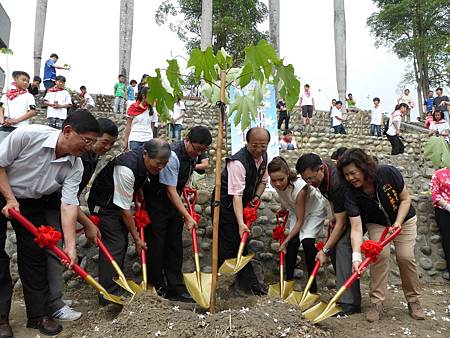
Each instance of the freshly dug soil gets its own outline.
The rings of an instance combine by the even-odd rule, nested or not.
[[[309,323],[302,319],[299,309],[281,301],[265,298],[255,297],[239,298],[239,304],[248,303],[248,307],[243,306],[239,308],[235,307],[221,311],[215,315],[208,313],[199,313],[189,309],[182,309],[183,305],[176,305],[163,299],[157,298],[145,293],[140,293],[133,298],[130,303],[126,305],[118,316],[110,321],[92,322],[79,333],[81,337],[165,337],[279,337],[330,337],[331,333]],[[231,305],[229,300],[227,304],[223,303],[220,307]]]

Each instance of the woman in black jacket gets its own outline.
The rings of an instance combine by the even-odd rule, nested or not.
[[[353,270],[359,272],[359,265],[362,260],[360,247],[363,242],[363,228],[368,231],[370,239],[378,241],[385,227],[391,227],[393,232],[396,228],[402,228],[401,232],[394,240],[396,259],[400,272],[404,294],[408,304],[409,314],[415,319],[424,319],[424,313],[419,302],[419,284],[414,253],[414,249],[417,232],[417,219],[415,210],[411,204],[411,199],[403,178],[400,172],[395,167],[388,165],[378,165],[371,156],[367,154],[361,149],[354,148],[345,152],[337,164],[339,172],[349,184],[345,204],[346,212],[350,219],[351,227],[352,254]],[[367,320],[371,322],[379,320],[385,295],[390,269],[390,247],[386,246],[375,263],[370,267],[370,293],[371,307],[366,314]]]

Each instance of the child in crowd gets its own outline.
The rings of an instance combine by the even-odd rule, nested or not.
[[[19,126],[29,124],[29,119],[35,115],[36,115],[35,101],[34,96],[27,91],[30,78],[26,72],[20,71],[15,71],[13,74],[14,81],[12,84],[12,88],[5,93],[0,100],[0,142]]]
[[[134,80],[131,80],[129,85],[127,88],[127,112],[129,108],[135,101],[136,103],[136,95],[137,89],[136,91],[137,81],[133,79]]]
[[[125,93],[126,91],[125,76],[121,74],[118,77],[118,82],[115,84],[114,89],[115,100],[114,101],[113,112],[117,114],[118,113],[124,114],[124,110],[126,98]]]
[[[295,141],[295,140],[292,139],[292,131],[290,130],[286,130],[283,132],[283,136],[280,140],[279,144],[279,148],[282,150],[292,150],[297,149],[297,145]]]
[[[426,118],[424,123],[424,127],[428,129],[430,128],[430,126],[433,121],[433,116],[432,112],[427,112]]]
[[[392,148],[391,155],[395,155],[404,153],[404,144],[400,138],[400,134],[401,120],[406,113],[408,109],[408,105],[405,103],[401,103],[395,107],[394,111],[391,115],[389,121],[389,125],[388,129],[386,133],[388,139],[391,144]]]
[[[38,95],[39,91],[39,88],[42,81],[40,77],[38,76],[34,76],[33,81],[28,87],[28,92],[34,96]]]
[[[405,89],[402,95],[397,99],[397,103],[399,104],[404,103],[407,105],[407,110],[404,116],[405,116],[406,121],[409,121],[410,119],[410,112],[415,106],[415,104],[410,94],[410,90],[409,89]]]
[[[336,99],[332,99],[331,104],[329,111],[330,127],[331,129],[332,127],[332,115],[331,117],[333,108],[334,107],[336,106]]]
[[[430,125],[429,130],[429,136],[442,136],[448,143],[449,141],[449,128],[450,130],[449,124],[444,118],[444,112],[440,111],[435,111],[433,114],[433,120]]]
[[[81,86],[80,89],[80,95],[82,98],[81,107],[79,108],[84,109],[90,111],[95,107],[95,102],[91,95],[87,92],[87,90],[85,86]]]
[[[372,112],[371,120],[370,125],[370,135],[373,141],[375,137],[375,131],[376,131],[378,139],[380,142],[382,138],[381,133],[381,127],[383,124],[383,116],[384,110],[380,105],[380,99],[376,96],[373,100],[374,106]]]
[[[347,111],[352,112],[358,112],[359,110],[356,106],[356,102],[353,97],[352,94],[353,93],[348,93],[348,97],[346,98],[347,110]]]
[[[342,107],[342,101],[337,101],[335,107],[333,107],[331,116],[332,118],[332,125],[335,134],[346,134],[346,131],[342,123],[344,120],[341,109]]]
[[[57,76],[56,78],[55,87],[49,88],[43,100],[43,104],[47,106],[47,118],[49,126],[57,129],[61,129],[64,122],[67,117],[67,108],[72,107],[72,102],[70,94],[65,89],[66,78],[63,76]]]
[[[304,91],[301,95],[300,100],[300,105],[302,109],[303,123],[303,125],[313,125],[313,119],[312,121],[313,112],[315,108],[315,104],[314,99],[310,91],[310,87],[307,83],[304,86]]]

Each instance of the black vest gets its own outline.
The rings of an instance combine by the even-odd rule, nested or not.
[[[120,155],[109,162],[99,173],[95,179],[89,194],[88,205],[91,212],[94,212],[94,208],[97,206],[101,208],[110,209],[118,209],[120,208],[113,204],[114,186],[113,172],[116,165],[120,165],[125,166],[133,172],[135,178],[134,187],[133,186],[134,192],[138,191],[144,184],[147,179],[148,174],[144,164],[143,153],[143,149],[138,150],[129,151]]]
[[[256,189],[263,177],[265,173],[267,165],[267,152],[263,156],[263,161],[257,170],[255,161],[245,146],[242,149],[232,156],[226,159],[225,167],[222,172],[221,177],[221,206],[232,210],[233,208],[232,204],[233,196],[228,194],[228,176],[227,165],[230,161],[234,161],[236,160],[242,163],[246,172],[246,179],[245,186],[242,198],[244,207],[255,197]]]
[[[145,184],[143,189],[147,208],[155,208],[173,211],[171,202],[167,196],[166,185],[159,182],[159,175],[157,176],[152,176]],[[179,169],[176,188],[178,193],[181,194],[183,189],[187,183],[195,167],[198,158],[191,158],[186,152],[184,141],[181,141],[171,145],[171,149],[176,155],[179,161]]]

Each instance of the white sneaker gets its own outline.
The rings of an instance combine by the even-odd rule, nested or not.
[[[60,309],[56,311],[52,314],[52,318],[62,321],[75,321],[79,319],[82,315],[82,313],[74,310],[68,306],[66,305]]]
[[[73,303],[73,300],[63,300],[64,304],[68,306],[68,307],[72,307]]]

